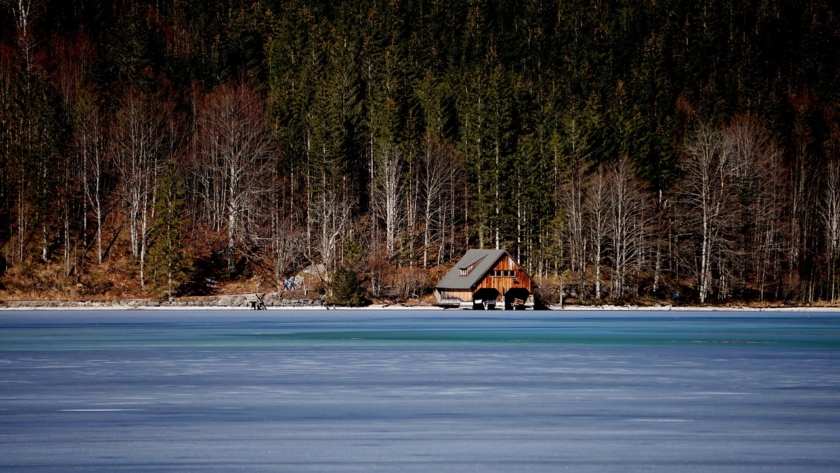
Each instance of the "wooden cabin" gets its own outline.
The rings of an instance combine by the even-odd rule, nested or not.
[[[436,287],[435,294],[438,305],[446,307],[456,307],[464,309],[479,309],[502,308],[510,310],[517,309],[533,309],[534,303],[533,292],[535,285],[530,277],[526,274],[505,250],[486,250],[470,249],[441,280]]]

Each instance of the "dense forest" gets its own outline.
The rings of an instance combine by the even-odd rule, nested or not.
[[[321,268],[324,290],[330,291],[331,274],[354,275],[371,296],[420,296],[469,248],[505,248],[536,280],[549,300],[561,289],[582,301],[664,299],[676,292],[699,303],[738,301],[805,303],[840,299],[840,10],[829,1],[736,0],[343,0],[3,0],[0,20],[0,283],[7,296],[56,287],[76,296],[163,295],[210,292],[216,284],[255,279],[276,286],[305,267]]]

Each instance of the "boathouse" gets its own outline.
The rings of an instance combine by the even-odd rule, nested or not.
[[[533,309],[534,303],[533,290],[535,286],[530,278],[505,250],[486,250],[470,249],[436,286],[435,293],[438,305],[446,307],[456,307],[464,309],[480,309],[503,308],[507,310],[518,309]]]

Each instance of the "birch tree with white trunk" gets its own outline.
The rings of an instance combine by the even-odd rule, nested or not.
[[[87,89],[82,89],[79,93],[75,104],[76,128],[74,142],[81,157],[82,166],[83,190],[86,202],[90,206],[96,225],[95,231],[96,263],[101,265],[103,261],[103,249],[102,242],[103,236],[102,227],[105,213],[103,203],[105,199],[106,183],[106,174],[108,170],[108,156],[106,152],[106,139],[101,107],[93,93]]]
[[[722,251],[721,256],[730,260],[724,265],[722,274],[735,273],[735,267],[739,268],[740,277],[739,284],[745,288],[748,284],[747,279],[753,279],[757,285],[760,300],[764,300],[769,269],[779,248],[781,237],[778,223],[783,213],[783,202],[779,197],[786,194],[783,178],[785,166],[782,162],[780,151],[756,117],[747,115],[736,118],[734,122],[723,130],[724,140],[732,146],[734,177],[733,182],[737,198],[739,236],[742,240],[737,251]],[[720,283],[725,297],[728,285],[725,281]]]
[[[712,286],[714,255],[729,248],[730,244],[729,234],[732,218],[735,214],[737,197],[733,183],[737,170],[734,162],[732,141],[709,125],[700,125],[693,133],[685,147],[685,153],[680,166],[684,176],[679,188],[682,194],[683,218],[689,228],[696,228],[698,248],[695,266],[699,299],[701,303],[706,303]]]
[[[586,220],[588,224],[588,237],[592,245],[592,260],[595,272],[595,299],[602,299],[602,277],[601,272],[604,254],[604,246],[608,231],[610,204],[608,183],[604,167],[602,164],[588,179],[586,184],[586,196],[584,204],[584,210],[587,216]]]
[[[387,255],[390,260],[395,256],[398,238],[406,219],[405,194],[405,184],[403,180],[403,153],[400,148],[390,143],[384,143],[375,154],[375,167],[374,180],[372,184],[372,201],[374,214],[384,228]]]
[[[838,256],[840,256],[840,163],[835,161],[828,164],[826,171],[823,177],[824,182],[821,203],[819,210],[825,233],[826,243],[826,269],[829,287],[830,300],[833,305],[837,299],[837,276]]]
[[[445,244],[445,228],[448,206],[452,199],[448,194],[452,191],[450,183],[455,166],[454,150],[436,136],[428,135],[423,138],[420,157],[421,161],[418,169],[423,209],[424,242],[423,255],[423,269],[427,268],[429,263],[429,255],[434,241],[439,241],[438,255],[440,255]],[[441,239],[436,238],[439,234]]]
[[[153,213],[156,180],[161,160],[161,155],[164,143],[164,125],[166,109],[160,106],[159,101],[132,88],[117,112],[112,137],[112,151],[120,176],[120,194],[127,209],[132,256],[139,262],[139,275],[141,287],[146,285],[145,270],[151,214]]]
[[[649,216],[646,207],[648,199],[646,197],[636,170],[626,155],[612,165],[607,176],[607,186],[609,190],[609,213],[608,228],[612,249],[611,298],[620,299],[624,297],[629,286],[628,273],[632,263],[636,262],[637,270],[640,266],[639,259],[641,258],[646,235],[644,234]]]
[[[585,236],[584,219],[584,186],[585,176],[582,162],[574,161],[569,165],[572,167],[561,189],[561,201],[565,215],[565,229],[566,243],[569,253],[571,270],[576,274],[579,294],[580,299],[584,297],[585,291],[585,278],[588,241]]]

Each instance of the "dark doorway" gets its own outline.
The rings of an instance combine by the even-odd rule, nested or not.
[[[529,291],[524,288],[512,288],[507,291],[504,298],[505,310],[525,310],[525,305],[530,295]]]
[[[473,297],[473,305],[475,310],[495,309],[496,304],[499,294],[498,290],[494,288],[484,288],[478,290]]]

